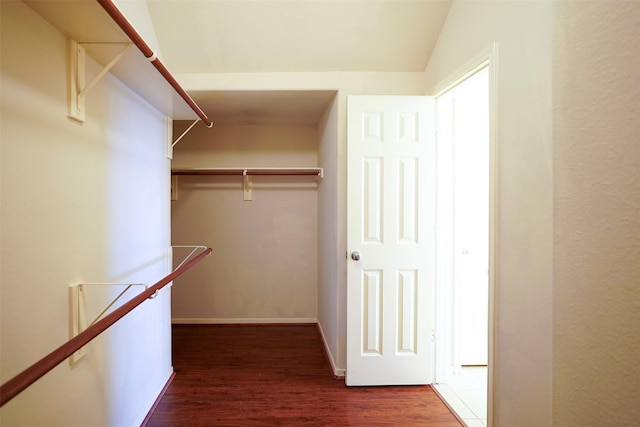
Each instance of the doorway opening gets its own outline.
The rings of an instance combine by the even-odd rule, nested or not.
[[[489,319],[490,270],[491,248],[490,236],[491,209],[490,77],[489,61],[485,62],[437,95],[436,102],[438,138],[437,145],[437,280],[436,383],[435,388],[462,420],[468,425],[487,425],[488,412]]]

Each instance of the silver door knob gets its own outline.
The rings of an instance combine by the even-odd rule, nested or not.
[[[357,251],[353,251],[351,255],[352,260],[357,261],[359,261],[361,257],[360,253]]]

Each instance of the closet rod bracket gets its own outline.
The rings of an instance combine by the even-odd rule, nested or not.
[[[74,283],[69,286],[70,322],[70,338],[74,337],[94,324],[104,316],[107,311],[113,307],[120,298],[133,286],[143,286],[146,290],[150,285],[141,283]],[[86,292],[86,287],[91,286],[126,286],[100,313],[93,321],[87,323]],[[86,353],[84,346],[71,355],[69,360],[71,365],[77,363]],[[155,298],[158,293],[154,293],[149,299]]]
[[[69,50],[68,67],[68,117],[81,122],[85,121],[86,94],[111,68],[117,64],[124,55],[133,45],[133,43],[104,43],[78,42],[69,38],[68,45]],[[86,83],[86,51],[83,45],[121,45],[125,47],[106,65],[103,68],[89,83]]]
[[[172,143],[171,148],[172,149],[197,123],[201,121],[201,119],[196,119],[177,139]]]
[[[251,201],[253,200],[252,191],[252,178],[251,176],[247,174],[247,170],[245,168],[243,171],[243,193],[244,201]]]
[[[199,250],[205,251],[209,249],[209,247],[205,245],[173,245],[169,247],[170,269],[173,272],[180,268],[184,264]],[[173,255],[174,249],[192,249],[182,260],[177,267],[173,268]]]

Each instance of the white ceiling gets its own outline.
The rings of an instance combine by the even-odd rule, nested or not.
[[[336,71],[361,71],[418,72],[424,70],[451,5],[450,0],[148,0],[148,6],[164,63],[173,74],[200,73],[309,72]],[[191,94],[215,123],[237,122],[241,116],[250,116],[255,123],[277,120],[288,114],[293,122],[308,122],[311,114],[321,114],[331,98],[316,92],[296,95],[290,92],[260,93],[219,92],[201,93]]]
[[[164,62],[173,73],[208,73],[346,71],[421,71],[425,68],[452,1],[429,0],[148,0],[148,6],[161,48]]]

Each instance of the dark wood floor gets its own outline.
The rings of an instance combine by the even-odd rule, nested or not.
[[[398,426],[461,426],[459,422],[429,386],[369,387],[346,387],[343,380],[334,379],[322,345],[316,325],[206,326],[173,326],[173,364],[176,375],[152,414],[147,419],[147,426]]]

